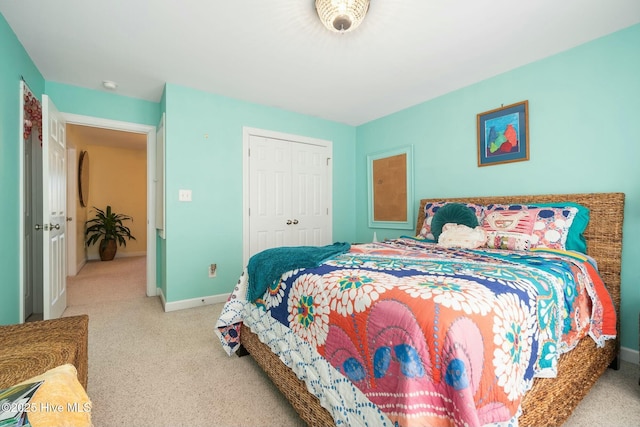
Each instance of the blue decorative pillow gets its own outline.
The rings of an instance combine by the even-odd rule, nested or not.
[[[461,224],[473,228],[477,227],[479,223],[474,210],[462,203],[448,203],[438,209],[434,215],[431,225],[431,231],[436,242],[442,232],[442,228],[445,224],[450,223]]]

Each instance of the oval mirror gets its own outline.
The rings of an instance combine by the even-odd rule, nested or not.
[[[81,151],[79,159],[78,178],[78,186],[80,203],[82,207],[86,207],[88,203],[89,191],[89,157],[87,151]]]

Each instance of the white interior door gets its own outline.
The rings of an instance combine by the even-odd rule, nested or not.
[[[47,95],[43,95],[42,104],[43,136],[43,173],[42,177],[43,209],[43,319],[60,318],[66,307],[66,243],[65,239],[66,225],[66,133],[65,120]]]
[[[249,143],[249,256],[271,247],[311,245],[317,246],[331,243],[329,200],[329,149],[324,146],[262,136],[250,135]]]

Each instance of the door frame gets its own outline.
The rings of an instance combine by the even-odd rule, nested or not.
[[[250,191],[249,187],[250,177],[249,146],[251,137],[254,136],[283,140],[292,142],[318,145],[327,148],[329,153],[327,179],[328,198],[327,205],[329,212],[328,224],[330,239],[332,241],[333,223],[333,211],[332,207],[333,197],[332,176],[333,178],[333,154],[332,141],[268,130],[243,126],[243,154],[242,158],[243,176],[243,206],[242,210],[243,226],[243,266],[248,264],[250,252],[249,221]]]
[[[76,276],[78,271],[76,260],[76,245],[77,241],[76,224],[77,219],[76,214],[76,203],[70,202],[76,200],[78,188],[78,177],[77,170],[78,164],[76,154],[77,152],[75,146],[70,146],[67,139],[66,152],[67,150],[67,195],[67,220],[66,224],[67,228],[66,238],[67,272],[67,276]]]
[[[130,132],[147,134],[147,258],[146,263],[147,287],[147,296],[157,296],[156,277],[156,239],[155,216],[155,153],[156,127],[148,125],[113,120],[61,112],[67,123]],[[23,216],[24,204],[24,146],[23,129],[24,113],[21,109],[19,113],[18,133],[19,137],[19,181],[19,227],[18,231],[20,236],[18,249],[19,253],[19,322],[24,323],[24,289],[25,285],[24,268],[24,245],[23,238],[25,225]]]
[[[157,296],[156,275],[156,251],[155,200],[156,138],[156,126],[114,120],[68,113],[62,113],[65,118],[67,124],[80,125],[100,128],[112,130],[146,134],[147,140],[147,218],[146,271],[147,280],[146,291],[147,296]]]

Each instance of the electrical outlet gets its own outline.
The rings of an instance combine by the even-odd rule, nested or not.
[[[191,202],[192,200],[192,191],[188,189],[180,189],[179,192],[179,199],[177,200],[184,202]]]
[[[217,269],[217,264],[210,264],[209,271],[209,277],[211,278],[216,277]]]

